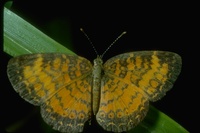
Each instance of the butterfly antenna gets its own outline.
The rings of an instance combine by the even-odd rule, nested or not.
[[[110,49],[113,44],[115,44],[115,42],[125,34],[128,32],[125,31],[121,33],[110,45],[104,52],[101,56],[102,59],[103,57],[108,50]]]
[[[80,29],[87,38],[92,46],[94,50],[98,57],[98,55],[99,55],[97,51],[92,42],[88,36],[81,27]]]

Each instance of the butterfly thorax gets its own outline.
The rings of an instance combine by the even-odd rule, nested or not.
[[[93,106],[92,104],[94,116],[97,112],[99,107],[100,91],[101,82],[102,70],[102,66],[103,62],[100,56],[96,56],[98,57],[94,60],[93,75],[93,85],[92,89],[93,88],[92,98],[93,102],[92,100]]]

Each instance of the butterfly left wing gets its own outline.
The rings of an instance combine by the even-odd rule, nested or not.
[[[155,101],[163,97],[168,90],[171,89],[181,70],[181,57],[175,53],[162,51],[140,51],[138,52],[134,52],[122,54],[114,57],[110,59],[105,63],[103,67],[104,71],[104,76],[102,77],[101,88],[101,96],[99,110],[96,116],[98,123],[106,130],[116,132],[128,131],[135,126],[140,123],[146,115],[149,105],[149,101]]]
[[[91,63],[86,59],[79,56],[74,55],[70,55],[50,53],[51,54],[45,53],[47,54],[32,54],[24,55],[17,57],[11,59],[8,64],[7,71],[9,79],[15,91],[19,93],[19,95],[27,101],[33,104],[41,107],[41,114],[43,118],[48,124],[53,126],[53,128],[62,132],[79,132],[83,130],[84,124],[91,116],[91,86],[92,76],[91,78],[92,67]]]

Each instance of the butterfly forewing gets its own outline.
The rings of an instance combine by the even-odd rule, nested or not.
[[[147,96],[149,100],[154,101],[158,100],[159,99],[164,96],[166,92],[172,88],[173,84],[177,78],[180,73],[182,64],[181,57],[177,54],[172,52],[164,51],[140,51],[136,52],[132,52],[123,54],[121,54],[110,59],[104,64],[104,73],[107,74],[107,73],[114,76],[119,78],[125,82],[129,84],[132,84],[140,88],[140,92],[144,94],[144,96]]]
[[[22,97],[29,102],[35,105],[41,105],[41,113],[43,117],[46,122],[54,127],[54,129],[64,132],[69,132],[82,131],[85,122],[90,118],[91,114],[91,90],[92,78],[91,74],[92,70],[92,65],[89,61],[84,58],[75,55],[55,54],[30,54],[13,58],[9,61],[7,70],[8,76],[14,88],[20,95]]]
[[[181,68],[181,57],[175,53],[163,51],[140,51],[138,52],[132,52],[118,55],[108,60],[104,65],[104,75],[102,78],[101,95],[99,112],[97,114],[97,120],[101,126],[102,125],[104,129],[111,131],[117,132],[126,131],[135,126],[143,119],[147,112],[149,104],[149,101],[155,101],[163,97],[168,90],[172,88],[172,86],[180,72]]]

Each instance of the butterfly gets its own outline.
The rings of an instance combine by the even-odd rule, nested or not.
[[[165,51],[136,51],[120,54],[109,59],[104,64],[101,56],[97,56],[93,63],[81,56],[58,53],[42,53],[21,55],[13,58],[8,62],[7,69],[8,78],[16,92],[24,99],[33,105],[40,106],[41,110],[41,115],[46,123],[52,126],[56,130],[63,132],[82,132],[84,128],[84,124],[94,116],[95,116],[98,123],[104,130],[118,132],[128,131],[138,125],[145,117],[148,111],[149,106],[149,102],[154,102],[162,98],[173,86],[181,71],[182,61],[181,56],[173,52]]]

